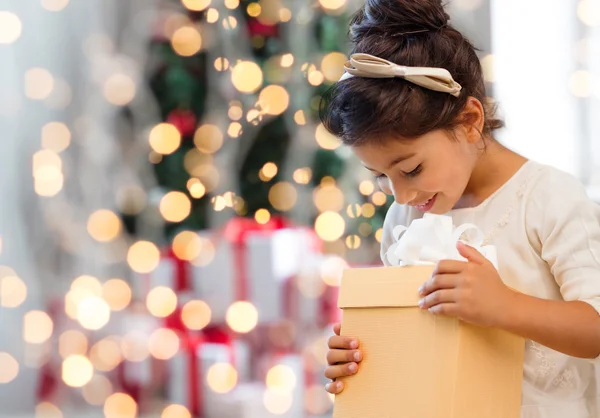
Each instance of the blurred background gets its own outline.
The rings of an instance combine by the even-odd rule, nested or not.
[[[324,392],[325,348],[332,324],[339,319],[336,298],[341,271],[348,266],[379,265],[379,243],[384,215],[391,202],[349,152],[318,123],[317,112],[320,95],[340,77],[347,52],[347,22],[361,0],[0,0],[0,412],[1,416],[47,418],[220,417],[226,418],[331,417],[332,398]],[[600,0],[563,1],[453,0],[447,5],[454,25],[465,32],[479,49],[489,93],[508,124],[497,138],[526,156],[573,173],[585,183],[592,198],[600,200]]]

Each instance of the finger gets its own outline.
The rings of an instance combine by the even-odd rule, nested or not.
[[[341,324],[339,323],[335,324],[334,323],[333,329],[334,333],[339,336],[341,332]]]
[[[460,317],[459,309],[459,305],[456,303],[442,303],[431,307],[429,310],[432,314],[439,315],[458,317]]]
[[[419,307],[423,309],[429,309],[437,305],[456,302],[457,293],[457,289],[442,289],[429,294],[421,299],[419,302]]]
[[[456,287],[458,283],[459,277],[457,274],[436,274],[424,283],[419,289],[419,295],[424,296],[441,289],[451,289]]]
[[[463,261],[453,260],[442,260],[436,264],[432,276],[439,274],[454,274],[462,272],[467,267],[467,263]]]
[[[348,363],[341,365],[336,365],[328,366],[325,370],[325,377],[333,380],[342,377],[354,375],[358,369],[358,364],[353,362],[352,363]]]
[[[327,362],[331,365],[335,365],[339,363],[358,362],[362,361],[362,353],[357,350],[340,350],[335,349],[327,351]]]
[[[460,255],[467,259],[468,261],[473,263],[482,265],[487,263],[487,259],[476,249],[460,241],[455,245]]]
[[[332,394],[338,394],[343,390],[344,386],[343,382],[339,381],[335,381],[337,382],[333,382],[327,383],[325,387],[327,392],[331,393]]]
[[[350,337],[344,337],[335,335],[330,337],[328,341],[328,347],[331,349],[347,349],[345,350],[357,349],[359,345],[358,340]]]

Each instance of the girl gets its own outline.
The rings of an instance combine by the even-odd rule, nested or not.
[[[335,85],[322,103],[321,118],[326,128],[347,144],[377,179],[382,189],[396,198],[385,219],[382,247],[383,263],[388,264],[385,254],[392,241],[392,228],[397,225],[406,225],[426,212],[451,215],[455,224],[474,222],[485,232],[487,242],[497,247],[499,266],[498,272],[475,249],[458,243],[458,250],[469,262],[443,261],[437,264],[433,277],[421,288],[421,307],[439,315],[450,315],[477,325],[498,327],[527,338],[523,385],[522,418],[597,418],[594,361],[600,356],[600,212],[575,178],[554,168],[530,161],[495,142],[492,133],[503,125],[485,103],[485,89],[479,60],[471,43],[450,25],[440,0],[368,0],[351,22],[353,53],[343,78]],[[357,339],[341,337],[339,324],[329,342],[327,378],[332,379],[326,389],[333,394],[343,391],[343,384],[335,379],[357,373],[362,356]]]

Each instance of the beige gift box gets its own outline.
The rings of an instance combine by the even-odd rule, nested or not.
[[[451,317],[437,316],[418,308],[418,288],[431,277],[434,266],[411,266],[407,267],[382,267],[346,270],[342,278],[338,306],[343,310],[342,335],[359,338],[363,359],[356,375],[341,379],[345,385],[344,391],[335,397],[334,418],[520,418],[525,340],[520,337],[498,329],[477,327]]]

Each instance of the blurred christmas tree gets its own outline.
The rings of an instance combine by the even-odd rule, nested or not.
[[[295,21],[291,12],[277,0],[246,1],[224,0],[225,8],[211,8],[210,0],[171,0],[166,18],[161,21],[150,47],[152,64],[148,71],[149,84],[159,106],[163,123],[152,130],[150,142],[155,141],[150,157],[158,183],[165,193],[175,191],[185,194],[191,203],[190,212],[168,220],[166,234],[168,238],[181,229],[199,230],[209,227],[209,211],[228,210],[244,216],[255,216],[258,210],[266,209],[270,215],[284,215],[289,205],[274,203],[273,186],[288,182],[280,191],[298,186],[318,188],[322,183],[335,184],[345,174],[346,159],[325,132],[317,128],[316,139],[320,146],[303,167],[286,167],[293,159],[292,141],[297,140],[299,128],[316,124],[320,97],[339,76],[346,49],[348,13],[329,13],[321,7],[308,5],[302,7]],[[374,189],[364,183],[361,194],[363,201],[337,211],[346,219],[346,235],[372,236],[381,226],[388,202],[373,198]],[[306,60],[292,54],[302,40],[294,39],[293,28],[303,19],[314,29],[310,34],[316,41],[317,51],[306,51]],[[244,145],[237,148],[231,172],[223,173],[210,168],[227,141],[242,141]],[[238,196],[218,190],[221,176],[237,175]],[[238,42],[248,44],[249,56],[230,54]],[[302,74],[300,90],[293,75],[294,71]],[[215,77],[226,71],[232,73],[231,80]],[[314,129],[310,138],[301,138],[302,141],[315,141]],[[230,37],[224,37],[222,28],[229,29]],[[316,216],[319,212],[312,206]]]

